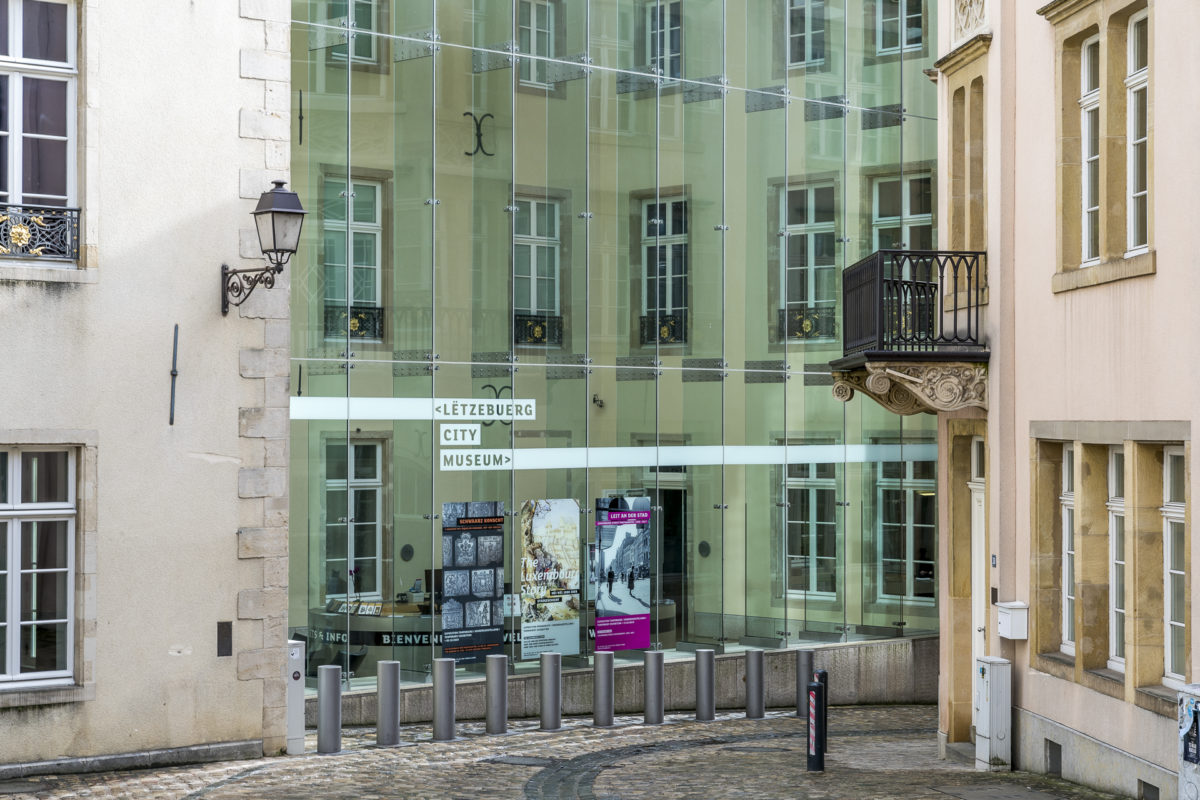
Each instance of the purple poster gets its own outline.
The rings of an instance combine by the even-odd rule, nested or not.
[[[590,573],[593,581],[596,613],[595,630],[595,651],[611,651],[650,648],[650,621],[651,513],[649,497],[623,497],[597,498],[596,505],[596,542],[591,551]]]

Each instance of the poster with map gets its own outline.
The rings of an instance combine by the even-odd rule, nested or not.
[[[504,501],[472,502],[444,503],[442,507],[442,567],[441,618],[443,654],[459,663],[481,663],[489,653],[502,653],[504,627],[503,599],[504,593]]]
[[[545,652],[573,655],[579,653],[581,592],[580,569],[579,503],[574,499],[526,500],[520,512],[520,527],[522,539],[521,566],[521,631],[522,659],[532,659]]]

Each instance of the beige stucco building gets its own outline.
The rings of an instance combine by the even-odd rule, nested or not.
[[[1196,590],[1189,573],[1196,542],[1190,535],[1192,425],[1197,418],[1192,306],[1197,296],[1192,187],[1199,166],[1192,145],[1200,114],[1194,103],[1182,102],[1200,65],[1191,39],[1200,28],[1200,5],[1159,0],[963,0],[940,3],[940,58],[932,72],[939,94],[939,245],[946,251],[986,251],[986,267],[964,295],[941,281],[942,339],[928,351],[943,359],[964,355],[945,335],[954,322],[978,320],[976,349],[957,367],[922,355],[906,366],[911,393],[895,377],[867,378],[888,365],[885,352],[843,376],[856,390],[872,389],[885,404],[938,413],[940,525],[941,737],[946,746],[973,739],[973,657],[990,654],[1012,660],[1013,765],[1140,797],[1175,797],[1177,761],[1176,689],[1196,679],[1197,660],[1190,611]],[[1004,603],[1028,606],[1028,637],[1000,637],[999,613]]]
[[[0,404],[0,775],[18,774],[32,762],[167,749],[194,758],[277,753],[283,744],[287,491],[288,293],[261,290],[226,317],[220,313],[220,268],[263,264],[249,213],[261,192],[288,173],[289,3],[228,0],[174,7],[167,15],[153,2],[100,3],[96,0],[10,0],[0,63],[0,91],[6,100],[0,145],[0,335],[7,347]]]

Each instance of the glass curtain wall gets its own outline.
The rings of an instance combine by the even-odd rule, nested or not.
[[[640,660],[640,651],[775,646],[932,632],[937,625],[935,418],[893,416],[868,401],[836,402],[828,362],[841,356],[841,270],[879,248],[929,249],[936,240],[936,96],[923,72],[935,59],[936,4],[878,0],[295,0],[292,33],[292,184],[311,213],[292,270],[289,616],[293,635],[307,640],[310,680],[320,664],[341,664],[352,682],[372,685],[378,660],[399,659],[405,681],[426,681],[432,658],[453,655],[465,671],[481,671],[486,652],[506,652],[520,670],[550,648],[583,665],[598,648]]]

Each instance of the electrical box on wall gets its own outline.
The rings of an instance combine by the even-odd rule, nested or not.
[[[1011,771],[1011,663],[1006,659],[982,655],[975,660],[975,693],[974,702],[976,714],[976,769],[987,771]]]
[[[1018,601],[995,603],[999,637],[1014,640],[1026,640],[1028,636],[1028,604]]]

